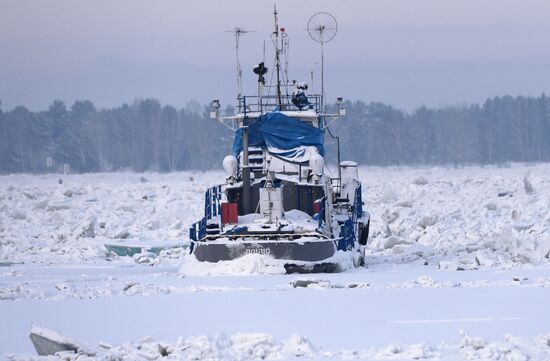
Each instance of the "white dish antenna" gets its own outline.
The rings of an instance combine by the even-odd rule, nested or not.
[[[321,94],[322,98],[321,100],[323,111],[324,109],[324,100],[325,96],[324,87],[324,44],[332,40],[336,36],[338,28],[337,22],[334,16],[326,12],[318,12],[309,19],[307,26],[307,30],[311,38],[315,41],[321,44]]]
[[[322,44],[332,40],[336,36],[337,32],[338,26],[337,22],[334,16],[326,12],[318,12],[311,17],[308,22],[307,29],[310,36],[313,40]]]

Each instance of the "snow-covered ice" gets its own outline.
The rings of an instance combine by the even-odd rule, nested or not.
[[[489,342],[482,338],[470,336],[462,332],[462,339],[455,344],[442,343],[435,345],[424,343],[405,345],[393,344],[380,348],[373,347],[362,349],[344,349],[324,350],[315,346],[310,340],[302,336],[294,335],[285,340],[276,339],[272,335],[263,333],[236,333],[228,336],[222,333],[211,337],[201,336],[184,338],[180,337],[175,343],[167,343],[148,337],[136,342],[129,342],[115,346],[101,342],[97,352],[91,353],[85,350],[74,353],[60,354],[56,357],[51,357],[47,360],[117,360],[121,359],[134,360],[151,360],[168,358],[178,360],[276,360],[299,359],[355,360],[359,359],[378,360],[416,360],[420,359],[445,360],[457,359],[478,360],[545,360],[549,355],[548,350],[550,339],[550,334],[545,334],[529,339],[507,336],[501,341]],[[25,355],[16,355],[12,360],[37,360],[42,358]]]
[[[528,165],[513,164],[507,167],[416,168],[360,168],[366,206],[372,216],[370,244],[367,251],[368,268],[351,269],[341,274],[282,275],[281,264],[264,256],[250,255],[240,264],[200,264],[187,255],[187,226],[201,217],[204,190],[224,178],[221,172],[154,174],[18,175],[0,176],[0,355],[17,359],[33,359],[34,350],[28,336],[32,324],[42,325],[83,343],[101,359],[154,359],[166,354],[175,359],[317,359],[407,359],[550,360],[550,260],[550,164]],[[105,252],[104,242],[150,247],[166,244],[183,246],[156,254],[146,251],[133,257],[119,257]]]

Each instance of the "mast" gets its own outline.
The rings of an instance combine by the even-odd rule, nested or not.
[[[326,112],[325,105],[325,100],[324,81],[324,42],[321,42],[321,109],[325,112]],[[321,29],[321,33],[322,35],[322,31]]]
[[[274,16],[275,30],[273,34],[275,36],[274,43],[275,47],[276,67],[276,78],[277,80],[276,85],[277,103],[281,108],[282,104],[281,93],[280,68],[280,51],[278,43],[279,36],[279,32],[278,19],[277,14],[276,5],[274,5]]]

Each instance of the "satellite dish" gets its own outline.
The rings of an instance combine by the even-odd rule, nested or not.
[[[335,17],[330,14],[326,12],[318,12],[311,17],[308,22],[307,30],[311,38],[315,41],[323,44],[333,39],[336,35],[338,26]]]

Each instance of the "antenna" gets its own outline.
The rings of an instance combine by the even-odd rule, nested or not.
[[[324,99],[325,95],[324,88],[324,43],[331,41],[336,35],[338,26],[335,17],[326,12],[318,12],[311,17],[308,22],[307,30],[311,38],[315,41],[321,44],[321,87],[322,107],[324,110]]]
[[[243,28],[236,26],[233,30],[228,30],[225,32],[232,33],[235,37],[236,60],[237,80],[237,94],[238,94],[237,98],[240,98],[242,93],[242,70],[241,65],[239,59],[239,41],[241,36],[245,34],[253,31],[246,30]]]
[[[278,14],[276,9],[276,5],[274,5],[274,31],[272,34],[272,39],[275,49],[275,58],[276,73],[277,81],[276,86],[277,102],[280,108],[282,105],[281,92],[280,69],[280,55],[282,48],[282,46],[280,50],[278,44],[280,32],[278,21]]]
[[[289,38],[286,32],[284,27],[280,27],[282,38],[281,37],[281,42],[282,52],[283,52],[285,61],[284,66],[284,75],[285,91],[287,96],[289,95],[289,91],[288,87],[289,79],[288,72],[289,74],[289,52],[290,54]]]

